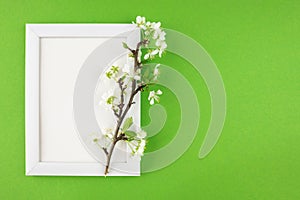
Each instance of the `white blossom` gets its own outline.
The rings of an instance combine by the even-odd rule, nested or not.
[[[110,98],[114,98],[112,100],[115,98],[117,98],[115,93],[115,89],[113,88],[104,93],[101,97],[103,101],[107,104],[111,104],[109,101]],[[100,105],[102,102],[101,100]]]
[[[108,136],[109,135],[103,134],[101,135],[97,133],[94,133],[89,136],[90,143],[93,145],[95,145],[101,148],[106,148],[111,144],[112,140],[113,139]]]
[[[102,132],[104,136],[108,137],[110,139],[114,138],[113,137],[113,129],[111,128],[105,128]]]
[[[144,154],[145,147],[146,145],[146,141],[142,139],[142,140],[139,141],[139,144],[135,153],[135,154],[139,156],[143,156]]]
[[[103,107],[107,110],[112,108],[117,104],[119,103],[119,99],[120,91],[118,90],[119,89],[114,87],[112,88],[111,89],[106,91],[106,92],[102,94],[101,99],[99,103],[99,105]]]
[[[150,100],[150,105],[153,105],[155,101],[159,103],[159,99],[160,99],[158,95],[162,95],[162,91],[160,90],[156,91],[157,92],[153,91],[150,91],[148,98],[149,102]]]
[[[139,49],[137,57],[137,60],[140,64],[141,61],[142,51]]]
[[[153,39],[158,40],[165,40],[166,33],[160,29],[156,29],[158,30],[155,30],[153,35]]]
[[[140,129],[137,133],[137,138],[142,139],[144,139],[147,135],[147,134],[144,130]]]
[[[144,59],[146,60],[150,58],[151,59],[155,57],[155,55],[159,53],[159,49],[154,49],[156,50],[149,50],[147,54],[145,54]]]
[[[136,22],[137,26],[143,29],[147,28],[146,27],[145,25],[146,21],[145,17],[137,16],[136,18]]]
[[[144,152],[146,144],[146,140],[145,139],[141,139],[139,140],[135,140],[128,142],[127,141],[129,148],[130,146],[131,152],[131,154],[134,156],[143,156],[144,154]]]
[[[154,23],[151,23],[152,28],[155,30],[161,30],[159,29],[161,25],[161,23],[160,22],[156,22],[158,23],[152,22]]]
[[[125,64],[122,70],[122,71],[128,75],[128,77],[136,80],[140,80],[140,76],[139,71],[134,72],[136,71],[134,71],[134,66],[128,65],[130,64]]]
[[[156,43],[157,48],[158,46],[159,51],[158,55],[159,53],[159,57],[161,57],[162,53],[164,52],[167,47],[167,45],[165,41],[161,40],[157,40]]]

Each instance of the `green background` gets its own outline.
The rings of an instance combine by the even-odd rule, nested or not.
[[[300,105],[300,67],[299,40],[300,0],[278,0],[262,1],[254,0],[242,1],[173,1],[113,1],[109,0],[97,1],[48,1],[34,0],[20,1],[0,0],[0,89],[2,98],[0,100],[1,162],[0,199],[173,199],[283,199],[292,200],[300,199]],[[155,172],[144,174],[140,177],[25,177],[24,87],[25,75],[24,61],[25,53],[25,23],[127,23],[132,21],[136,15],[143,15],[153,21],[162,21],[164,27],[177,30],[186,34],[193,38],[207,50],[217,65],[223,78],[227,94],[227,117],[221,137],[213,151],[203,160],[198,160],[198,153],[208,126],[210,114],[208,93],[202,78],[194,73],[188,64],[172,55],[167,55],[163,60],[187,76],[193,87],[202,91],[197,95],[202,106],[200,126],[198,135],[192,145],[182,157],[170,166]],[[158,148],[173,137],[167,134],[174,129],[171,122],[176,126],[177,117],[171,118],[163,132],[169,136],[151,139],[148,151]],[[161,103],[167,106],[173,102],[174,97],[167,92]],[[143,114],[143,123],[147,123],[148,117]],[[167,108],[168,112],[179,113],[178,109],[171,110]]]

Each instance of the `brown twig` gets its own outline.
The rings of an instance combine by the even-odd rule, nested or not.
[[[107,148],[103,148],[105,147],[102,148],[105,154],[108,155],[108,153]]]

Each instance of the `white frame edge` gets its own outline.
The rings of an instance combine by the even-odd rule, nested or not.
[[[140,40],[140,32],[131,24],[26,24],[26,48],[25,63],[26,67],[25,74],[25,128],[26,138],[25,142],[26,150],[26,175],[29,176],[103,176],[104,168],[100,163],[79,163],[57,162],[41,162],[40,155],[40,71],[40,38],[45,37],[111,37],[129,31],[131,31],[130,35],[127,35],[127,43],[134,45]],[[141,173],[130,173],[111,170],[109,176],[139,176]],[[138,158],[131,158],[129,162],[125,163],[128,167],[135,168],[136,163],[141,160]],[[116,163],[114,168],[124,169],[123,163]]]

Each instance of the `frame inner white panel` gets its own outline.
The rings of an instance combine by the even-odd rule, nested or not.
[[[108,39],[109,38],[99,38],[95,37],[91,38],[78,37],[68,38],[62,37],[60,38],[41,38],[41,42],[40,85],[40,140],[41,146],[40,161],[45,162],[96,162],[94,158],[89,154],[81,143],[77,133],[73,118],[73,94],[75,82],[81,66],[92,51]],[[126,152],[119,151],[125,155],[118,155],[114,162],[126,162]]]

